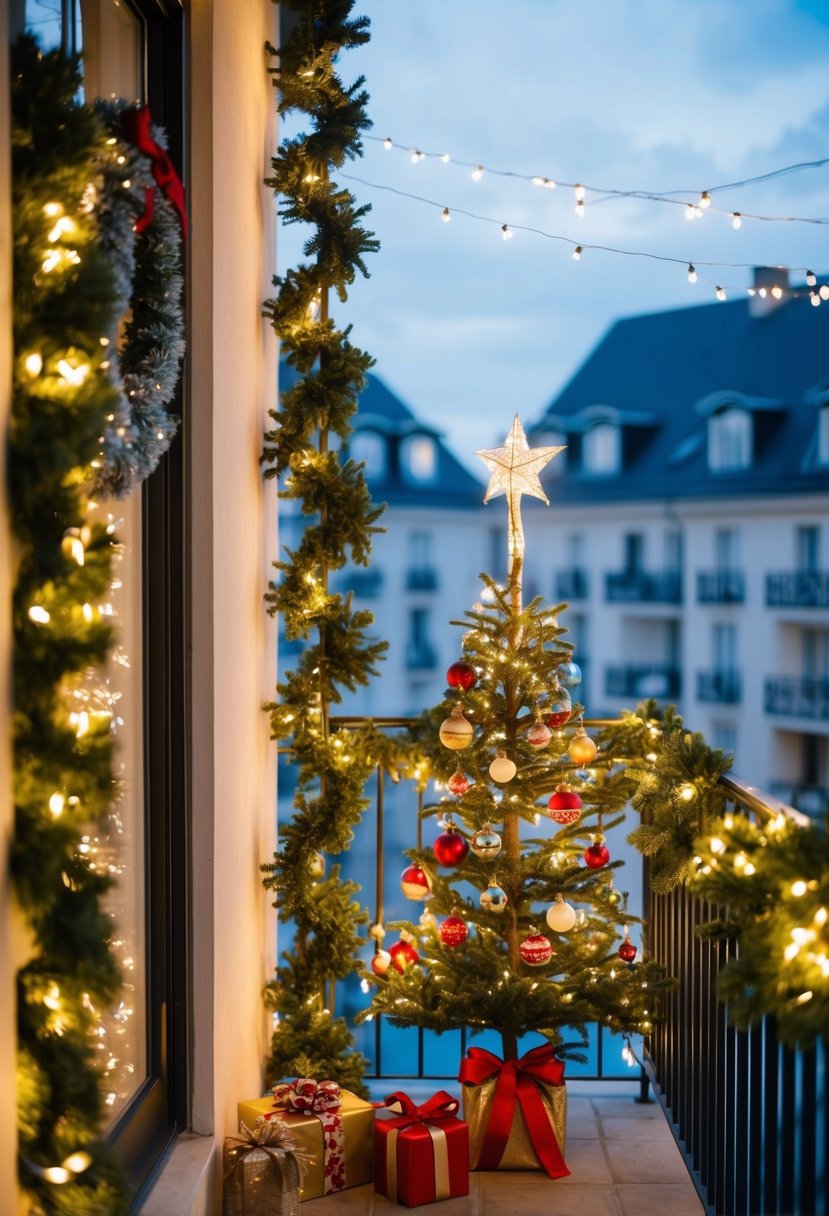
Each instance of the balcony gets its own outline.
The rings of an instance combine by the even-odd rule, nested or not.
[[[337,590],[342,594],[353,593],[356,598],[365,599],[375,599],[379,597],[383,586],[383,574],[381,570],[374,568],[350,570],[347,576],[340,579],[337,585]]]
[[[737,704],[741,699],[741,677],[737,670],[723,670],[701,671],[697,673],[697,699],[702,702],[708,702],[724,704]]]
[[[680,571],[665,571],[654,573],[635,570],[608,573],[605,577],[605,597],[608,602],[642,603],[659,603],[678,604],[682,602],[682,577]]]
[[[797,571],[772,573],[766,576],[766,606],[771,607],[794,608],[829,608],[829,572],[819,571],[803,570]]]
[[[406,590],[411,591],[422,591],[435,592],[438,587],[438,579],[437,570],[433,567],[410,567],[406,574]]]
[[[438,663],[437,651],[428,643],[410,643],[406,647],[406,667],[408,671],[432,671],[437,667]]]
[[[574,567],[558,572],[555,581],[555,599],[568,602],[587,599],[589,594],[589,583],[587,571],[581,568]]]
[[[679,697],[681,684],[680,673],[678,667],[667,665],[647,665],[612,666],[605,669],[605,691],[608,696],[619,697],[673,699]]]
[[[772,677],[765,680],[765,711],[770,714],[799,717],[817,720],[829,720],[829,679],[825,678]]]
[[[769,792],[785,803],[812,817],[819,818],[829,812],[829,788],[792,780],[771,782],[769,786]]]
[[[745,598],[745,579],[742,570],[724,568],[711,571],[701,571],[697,573],[697,599],[699,603],[716,604],[736,604],[743,603]]]

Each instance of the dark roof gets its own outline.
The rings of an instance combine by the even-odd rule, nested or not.
[[[735,300],[622,319],[613,325],[529,433],[563,432],[572,450],[561,476],[547,480],[547,492],[559,502],[611,502],[617,500],[829,491],[829,468],[816,464],[818,400],[829,400],[829,305],[814,307],[807,298],[789,298],[762,316],[750,316],[750,300]],[[752,466],[739,472],[710,472],[707,462],[706,429],[709,414],[732,403],[754,414],[755,450]],[[604,476],[583,472],[578,463],[580,433],[605,413],[623,428],[623,465],[617,475]]]
[[[386,444],[386,462],[383,476],[369,478],[369,487],[374,501],[384,501],[391,505],[414,505],[426,507],[450,507],[469,508],[481,506],[485,487],[456,458],[445,444],[439,431],[417,418],[409,407],[376,375],[369,373],[353,422],[355,433],[371,431],[381,435]],[[416,484],[404,477],[400,455],[401,443],[412,436],[425,436],[434,440],[436,456],[436,476],[427,482]],[[297,379],[297,372],[283,361],[280,365],[280,388],[287,388]]]

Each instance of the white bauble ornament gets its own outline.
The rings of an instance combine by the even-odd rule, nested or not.
[[[555,902],[548,910],[546,914],[546,920],[549,927],[556,932],[565,933],[572,929],[576,923],[577,915],[575,909],[560,896],[557,896]]]
[[[517,770],[515,763],[505,755],[499,754],[492,762],[489,767],[489,772],[490,776],[493,780],[502,784],[508,783],[515,777]]]

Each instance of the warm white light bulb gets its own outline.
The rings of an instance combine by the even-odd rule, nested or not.
[[[413,149],[410,156],[410,160],[412,164],[415,164],[422,160],[425,154],[418,149]]]
[[[583,251],[583,247],[581,245],[577,245],[572,252],[572,256],[573,260],[579,260],[581,257]]]
[[[387,136],[383,142],[384,149],[387,151],[391,151],[393,147],[393,142],[391,138]]]
[[[721,286],[717,286],[715,293],[717,300],[722,301],[726,301],[726,292]]]
[[[819,289],[818,293],[821,300],[829,300],[829,285],[823,284]]]
[[[545,178],[538,176],[534,176],[532,179],[532,183],[533,185],[541,187],[545,185]]]
[[[471,175],[473,181],[478,181],[482,178],[484,171],[483,166],[478,165],[473,171]]]
[[[806,894],[807,889],[807,883],[803,880],[798,880],[791,884],[791,892],[793,896],[800,897]]]
[[[37,377],[40,373],[42,369],[43,363],[42,356],[38,353],[34,352],[25,357],[24,366],[27,374],[33,378]]]
[[[57,791],[51,795],[49,802],[49,809],[52,815],[57,818],[61,815],[64,809],[65,803],[64,795]]]
[[[575,198],[577,202],[584,202],[586,194],[585,188],[579,184],[576,184],[574,188]]]
[[[514,235],[508,224],[503,224],[501,229],[503,240],[511,240]]]
[[[556,189],[556,181],[552,179],[545,179],[544,184],[546,188],[551,189]]]
[[[806,282],[807,286],[814,287],[817,281],[816,276],[814,272],[809,269],[806,274]]]
[[[50,620],[50,614],[46,609],[38,605],[33,605],[28,612],[29,619],[38,624],[47,624]]]
[[[448,223],[451,219],[451,215],[450,211],[448,207],[444,207],[441,214],[441,217],[444,223]]]
[[[706,209],[711,206],[711,200],[709,195],[707,191],[702,191],[700,197],[698,206],[701,208]]]
[[[736,230],[740,229],[742,225],[742,218],[741,213],[737,212],[733,212],[731,217],[732,227],[735,231]]]
[[[693,221],[696,217],[696,207],[690,203],[686,205],[685,212],[685,218],[689,221]]]
[[[821,302],[819,294],[816,292],[811,292],[810,295],[810,303],[815,307],[819,306]]]
[[[443,164],[449,164],[451,159],[449,153],[443,153],[440,158]]]
[[[693,264],[691,262],[688,267],[688,280],[690,283],[694,283],[697,281],[698,277],[697,273]]]

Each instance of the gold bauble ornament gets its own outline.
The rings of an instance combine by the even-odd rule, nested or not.
[[[461,708],[458,704],[452,711],[452,715],[441,724],[439,732],[439,737],[442,744],[452,750],[463,750],[472,743],[474,732],[472,724],[464,716]]]
[[[584,727],[580,726],[571,741],[568,750],[568,755],[571,762],[582,767],[589,764],[595,759],[598,749],[596,744],[586,733]]]

